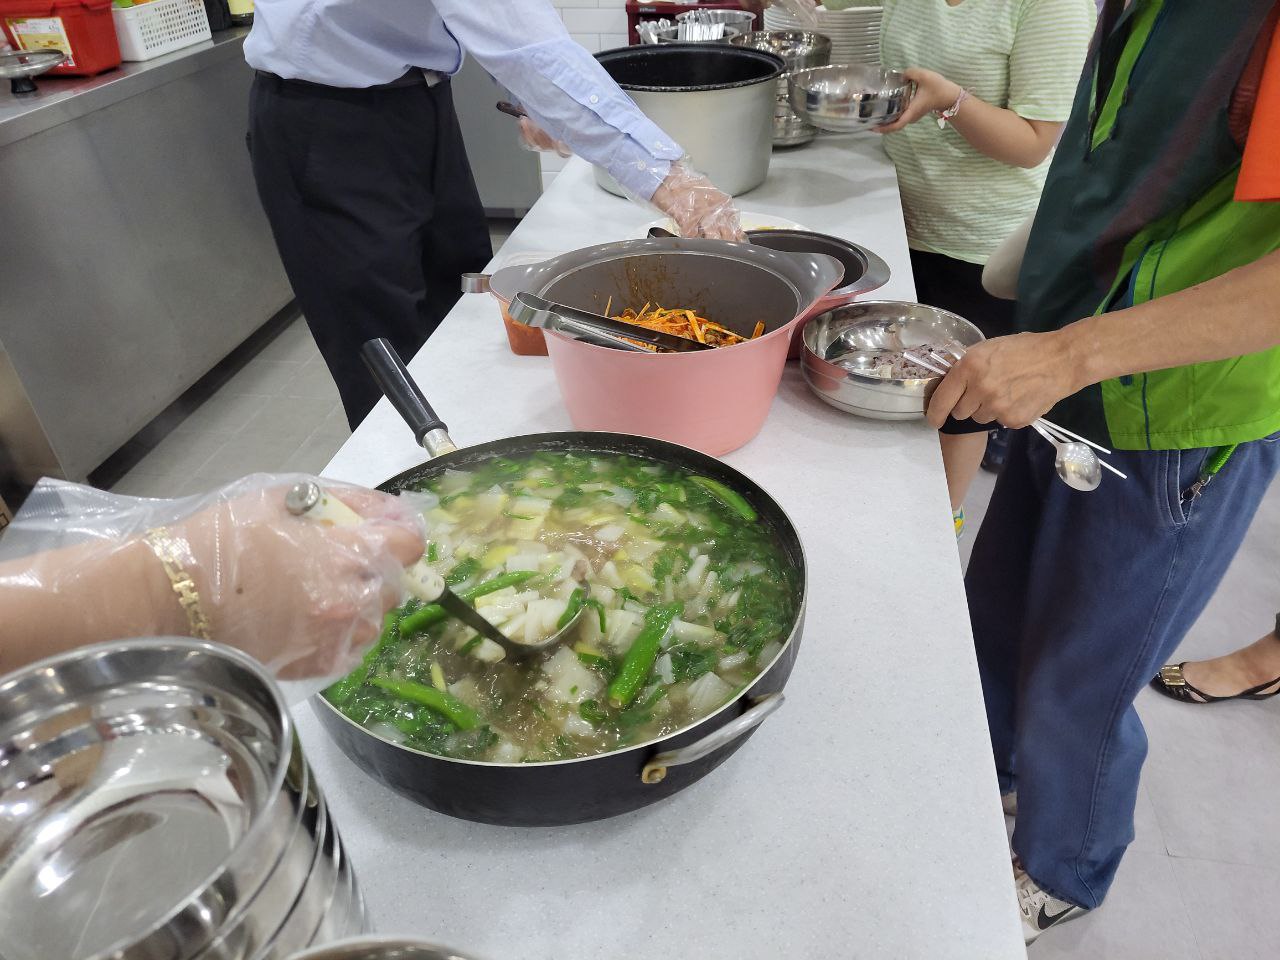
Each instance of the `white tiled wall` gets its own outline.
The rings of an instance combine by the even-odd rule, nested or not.
[[[572,36],[590,52],[597,52],[627,45],[627,24],[623,0],[552,0],[553,5],[560,9],[563,18]],[[561,157],[543,153],[541,157],[544,188],[550,184],[565,162]]]

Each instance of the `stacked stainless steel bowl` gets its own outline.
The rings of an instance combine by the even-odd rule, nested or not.
[[[785,61],[785,71],[779,78],[773,125],[773,145],[786,147],[807,143],[817,135],[818,130],[798,115],[791,106],[788,80],[795,71],[827,65],[830,61],[832,42],[829,38],[816,33],[800,31],[758,31],[730,38],[731,44],[771,53]]]
[[[296,740],[288,709],[272,679],[251,659],[226,647],[186,640],[142,640],[83,648],[0,679],[0,951],[6,960],[282,960],[305,947],[365,931],[364,905],[334,823]]]

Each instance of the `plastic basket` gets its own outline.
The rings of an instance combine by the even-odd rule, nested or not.
[[[126,61],[145,61],[211,38],[211,31],[203,0],[152,0],[146,3],[124,8],[113,8],[112,12],[122,58]]]

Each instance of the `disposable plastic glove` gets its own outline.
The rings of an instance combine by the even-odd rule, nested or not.
[[[731,240],[745,239],[738,212],[731,197],[721,191],[704,176],[691,168],[686,159],[672,165],[669,173],[648,202],[675,221],[681,236]]]
[[[377,638],[384,612],[403,601],[403,570],[424,552],[424,525],[415,502],[327,480],[323,485],[365,518],[358,526],[338,527],[288,513],[284,497],[292,485],[312,477],[256,474],[204,495],[174,500],[155,500],[118,496],[85,486],[46,480],[38,485],[0,543],[0,609],[5,610],[0,673],[86,643],[149,635],[187,635],[193,632],[164,567],[145,535],[160,528],[182,559],[178,565],[192,578],[212,640],[235,646],[257,658],[281,679],[339,676],[355,666],[363,650]]]
[[[527,117],[523,117],[519,120],[521,144],[527,149],[536,152],[548,152],[555,153],[564,159],[573,156],[572,149],[565,143],[556,139],[542,129]]]

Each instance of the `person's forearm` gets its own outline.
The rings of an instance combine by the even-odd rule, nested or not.
[[[108,640],[153,635],[185,635],[187,624],[158,559],[146,544],[137,539],[127,545],[94,543],[71,547],[0,564],[0,676],[34,661],[87,644]],[[82,615],[87,608],[93,616]]]
[[[1133,307],[1081,320],[1059,331],[1060,343],[1081,387],[1121,376],[1247,355],[1280,345],[1280,256],[1280,250],[1199,285]]]
[[[642,200],[650,200],[684,150],[649,119],[614,81],[592,55],[571,38],[557,10],[546,0],[522,0],[516,3],[478,3],[473,0],[434,0],[434,6],[460,45],[522,104],[532,121],[557,140],[564,142],[579,156],[608,170],[625,190]]]
[[[950,123],[976,150],[991,158],[1010,165],[1030,168],[1041,164],[1051,151],[1061,124],[1028,120],[1008,109],[997,107],[973,96],[968,96]]]

